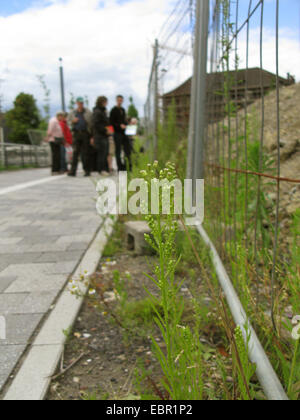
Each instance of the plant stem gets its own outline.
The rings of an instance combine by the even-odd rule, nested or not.
[[[288,395],[290,395],[293,383],[294,376],[295,372],[297,356],[299,345],[300,339],[296,341],[295,346],[294,354],[293,359],[291,371],[288,388]]]

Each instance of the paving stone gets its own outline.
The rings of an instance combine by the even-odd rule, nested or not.
[[[1,345],[26,345],[37,327],[43,316],[42,314],[24,314],[20,315],[10,314],[5,316],[6,320],[6,333],[7,335],[6,340],[1,340]]]
[[[33,234],[33,232],[37,232],[40,230],[36,228],[32,229],[34,228],[31,226],[13,226],[7,229],[12,235],[13,236],[29,236]]]
[[[6,289],[4,293],[24,293],[29,292],[27,293],[46,291],[56,291],[58,294],[67,282],[67,275],[43,275],[38,278],[34,278],[28,277],[19,278],[13,282],[13,284]]]
[[[0,294],[0,314],[5,316],[9,314],[16,313],[13,309],[17,308],[22,305],[22,304],[28,295],[29,294]]]
[[[0,293],[2,293],[18,278],[15,276],[10,276],[6,277],[0,277]],[[0,307],[0,313],[1,311],[1,305]]]
[[[2,238],[0,236],[0,245],[13,245],[19,243],[24,239],[21,237]]]
[[[0,276],[3,270],[4,271],[10,264],[6,261],[1,261],[0,259]]]
[[[1,273],[0,277],[5,276],[13,275],[18,277],[36,279],[36,278],[40,278],[43,274],[47,274],[53,265],[54,264],[39,263],[33,264],[35,263],[21,264],[23,263],[19,264],[12,264],[6,269]]]
[[[18,245],[0,245],[0,258],[1,256],[1,255],[10,253],[13,254],[20,254],[28,252],[30,252],[30,251],[29,247],[25,245],[21,245],[17,244]],[[36,252],[40,251],[39,250],[37,247]]]
[[[75,242],[70,245],[69,245],[67,249],[68,249],[68,251],[85,250],[87,248],[87,244],[84,242]]]
[[[38,314],[47,313],[57,295],[57,291],[49,291],[47,292],[21,293],[13,294],[0,294],[0,312],[2,315],[13,314]]]
[[[78,261],[74,260],[75,261],[66,261],[54,263],[46,263],[24,264],[11,264],[7,269],[3,270],[0,276],[5,276],[14,275],[20,278],[29,278],[33,280],[38,279],[44,276],[54,275],[59,274],[70,274],[74,269]]]
[[[63,252],[68,250],[68,245],[64,244],[58,244],[50,242],[48,243],[40,244],[36,244],[32,246],[31,246],[26,250],[29,252],[39,252],[43,253],[48,252],[56,252],[60,251]]]
[[[75,236],[62,236],[58,239],[57,244],[66,244],[70,245],[71,244],[80,242],[88,244],[91,242],[91,235],[77,235]]]
[[[54,266],[50,268],[49,271],[52,274],[65,274],[67,275],[72,274],[76,267],[78,263],[78,260],[74,260],[76,261],[69,261],[59,262],[52,265]]]
[[[80,251],[62,252],[56,252],[44,253],[38,258],[37,262],[56,263],[56,262],[67,261],[79,261],[83,253],[81,250]]]
[[[26,345],[15,345],[5,346],[0,344],[0,390],[4,386],[15,366],[17,362],[22,355],[26,348]]]
[[[48,243],[58,242],[57,241],[59,238],[59,236],[35,235],[29,235],[31,236],[26,236],[20,243],[20,245],[24,245],[31,246],[38,245]]]
[[[1,254],[0,257],[0,262],[7,263],[10,265],[13,264],[13,265],[18,264],[23,264],[37,262],[40,257],[43,254],[35,252],[37,253],[31,253],[5,254]]]

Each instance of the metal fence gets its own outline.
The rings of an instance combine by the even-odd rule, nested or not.
[[[36,167],[46,167],[50,166],[51,159],[50,154],[50,150],[48,145],[42,146],[28,145],[20,144],[6,143],[2,141],[3,137],[0,132],[0,168],[3,169],[17,168]]]
[[[17,168],[36,167],[49,167],[51,163],[50,149],[48,145],[43,145],[44,136],[45,132],[38,130],[30,130],[29,135],[32,142],[31,145],[8,143],[4,142],[3,129],[0,128],[0,168],[3,169]]]
[[[158,108],[159,100],[158,74],[159,68],[159,63],[158,59],[159,49],[158,41],[156,39],[154,49],[153,47],[154,53],[153,60],[149,82],[148,87],[148,94],[147,101],[144,108],[145,122],[146,133],[147,141],[147,148],[152,150],[155,157],[157,156],[158,136],[158,126],[159,112]]]
[[[212,251],[217,273],[236,323],[242,326],[251,319],[251,311],[247,305],[247,298],[251,299],[253,307],[269,317],[275,331],[281,328],[275,314],[281,314],[284,308],[280,307],[280,290],[284,284],[284,267],[289,263],[288,250],[291,241],[287,238],[293,216],[300,207],[299,134],[299,130],[292,136],[293,117],[298,118],[295,111],[289,120],[283,111],[293,108],[289,102],[294,95],[294,89],[298,89],[293,76],[283,74],[280,52],[280,1],[268,2],[261,0],[198,0],[195,14],[196,22],[193,40],[194,50],[194,68],[190,88],[189,128],[187,177],[194,179],[206,178],[206,219],[209,236],[201,225],[198,230]],[[250,349],[251,360],[257,364],[257,374],[267,396],[271,399],[287,399],[285,393],[250,323],[252,334]],[[268,35],[268,43],[265,42],[266,9],[268,13],[268,25],[273,30]]]
[[[289,74],[287,78],[280,77],[279,30],[279,0],[268,5],[269,17],[273,15],[273,49],[269,43],[267,52],[264,39],[266,1],[217,0],[213,2],[205,1],[198,2],[198,22],[196,34],[195,60],[189,144],[188,177],[206,179],[206,218],[210,239],[202,226],[199,231],[214,253],[214,263],[231,311],[237,324],[249,322],[253,313],[253,307],[265,314],[269,313],[275,331],[281,327],[275,313],[282,314],[284,308],[279,308],[280,290],[284,287],[283,268],[288,260],[288,245],[284,246],[285,236],[292,217],[292,210],[297,208],[297,198],[289,214],[285,214],[285,207],[290,204],[285,195],[295,195],[295,185],[300,183],[300,174],[291,174],[285,160],[284,147],[288,146],[291,157],[297,150],[297,145],[291,140],[284,145],[281,136],[282,109],[281,96],[286,92],[292,92],[290,87],[282,93],[281,86],[293,84],[294,80]],[[267,396],[271,399],[285,399],[286,395],[252,328],[250,357],[257,365],[257,375]],[[265,64],[266,53],[269,57],[269,62]],[[212,13],[209,20],[209,5]],[[225,268],[230,275],[229,281]]]
[[[28,131],[27,129],[28,136],[32,145],[37,146],[42,146],[44,143],[47,136],[47,131],[45,130],[33,129],[29,129]]]
[[[162,27],[158,38],[153,46],[153,59],[149,81],[147,101],[144,108],[145,117],[146,133],[148,141],[148,147],[152,149],[157,157],[158,127],[165,120],[168,112],[168,107],[172,104],[173,98],[176,108],[177,122],[180,127],[182,126],[181,121],[186,120],[190,107],[190,102],[189,98],[181,104],[181,95],[168,95],[172,89],[185,82],[191,76],[193,63],[194,30],[196,14],[196,0],[175,0],[170,15]]]
[[[294,164],[293,156],[297,151],[297,145],[293,139],[289,139],[289,127],[284,123],[286,142],[282,140],[283,98],[293,94],[294,88],[280,89],[284,79],[280,77],[279,30],[279,0],[273,2],[273,60],[267,66],[273,65],[273,76],[265,72],[265,62],[264,58],[267,53],[264,41],[265,4],[263,0],[255,1],[223,0],[214,2],[209,43],[211,50],[208,60],[202,53],[202,59],[210,64],[210,79],[201,69],[206,95],[204,100],[205,112],[200,114],[207,119],[195,133],[195,145],[200,144],[200,149],[193,164],[197,174],[205,174],[207,190],[207,212],[213,227],[211,231],[224,262],[230,260],[234,267],[234,279],[238,288],[240,275],[238,261],[242,247],[251,268],[249,276],[253,281],[250,287],[258,306],[260,302],[260,289],[267,276],[267,271],[271,271],[269,288],[270,294],[269,308],[274,326],[276,328],[274,312],[275,300],[280,286],[278,282],[279,242],[285,239],[279,232],[286,232],[298,200],[295,188],[300,182],[300,174],[289,171],[289,162]],[[259,63],[255,85],[250,79],[250,61]],[[253,34],[251,27],[252,20],[259,26],[259,36]],[[247,11],[243,21],[241,17],[246,2]],[[286,197],[292,194],[295,206]],[[285,84],[292,84],[293,80],[289,76]],[[224,111],[224,117],[220,117],[220,106]],[[208,116],[215,116],[213,124]],[[269,258],[269,267],[264,266]],[[241,72],[241,61],[245,66]],[[286,254],[280,254],[283,260]],[[270,20],[270,5],[268,5],[269,15]],[[288,204],[291,209],[286,212]],[[220,83],[220,72],[223,76]]]

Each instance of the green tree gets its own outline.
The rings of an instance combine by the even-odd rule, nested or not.
[[[70,98],[68,107],[69,111],[73,111],[75,109],[76,103],[76,99],[74,93],[70,92]]]
[[[89,99],[88,95],[85,95],[84,97],[85,103],[85,105],[88,109],[89,105]]]
[[[128,110],[128,117],[131,118],[138,118],[139,116],[138,110],[136,108],[134,104],[133,98],[131,97],[129,98],[130,104]]]
[[[16,98],[14,102],[14,107],[6,113],[6,121],[7,125],[10,129],[9,140],[15,143],[19,143],[30,144],[30,140],[27,133],[27,129],[35,129],[39,128],[41,121],[40,113],[36,104],[36,100],[32,95],[24,93],[20,93]]]

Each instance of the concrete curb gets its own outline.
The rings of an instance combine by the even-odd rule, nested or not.
[[[3,400],[10,401],[36,401],[45,399],[51,380],[55,372],[63,351],[66,340],[66,335],[62,332],[71,328],[76,320],[82,305],[84,298],[78,299],[69,292],[67,286],[59,298],[55,306],[32,345],[20,369],[16,375]],[[81,263],[72,277],[77,278],[86,271],[92,273],[96,270],[109,236],[111,235],[113,228],[114,222],[111,218],[107,218],[100,229],[96,237],[84,256]]]

